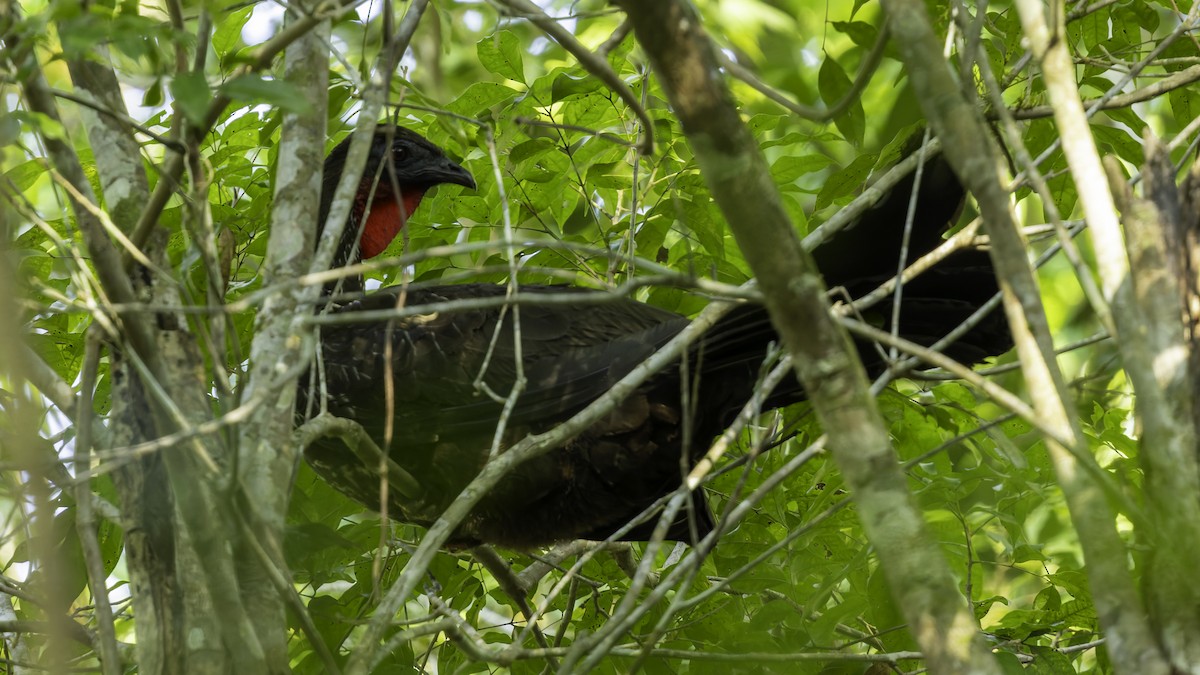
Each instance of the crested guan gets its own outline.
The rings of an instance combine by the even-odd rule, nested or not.
[[[476,506],[448,543],[454,547],[490,543],[524,549],[570,538],[605,539],[681,482],[681,455],[694,462],[749,398],[770,344],[778,339],[763,307],[746,303],[725,317],[690,349],[691,411],[683,411],[681,368],[669,367],[650,379],[611,414],[562,447],[519,466]],[[477,379],[503,398],[517,378],[511,314],[495,307],[321,326],[321,373],[328,412],[357,421],[382,448],[388,415],[394,426],[388,456],[420,482],[421,499],[411,500],[390,492],[388,511],[393,518],[428,526],[487,461],[503,405],[480,390]],[[521,351],[527,384],[507,419],[504,444],[554,427],[595,399],[689,323],[687,318],[629,298],[609,301],[522,304],[520,311]],[[401,229],[428,189],[444,182],[474,188],[472,176],[420,135],[394,125],[379,125],[336,262],[342,264],[380,253]],[[858,221],[813,252],[829,286],[860,295],[894,275],[913,181],[911,175]],[[900,335],[928,346],[954,328],[998,290],[987,253],[965,249],[904,286]],[[934,248],[960,208],[965,193],[947,165],[936,159],[926,163],[910,245],[910,261]],[[304,454],[315,471],[335,487],[368,507],[379,508],[379,467],[361,460],[336,437],[314,441]],[[473,283],[432,287],[393,287],[329,305],[338,314],[505,296],[503,285]],[[971,364],[1009,349],[1012,336],[998,312],[945,350],[952,357]],[[320,218],[324,221],[345,162],[348,140],[335,148],[326,160]],[[599,291],[561,286],[520,285],[524,296],[585,296]],[[803,391],[789,377],[765,402],[770,409],[803,400]],[[315,410],[319,391],[312,375],[301,379],[298,411]],[[694,524],[703,536],[712,527],[711,515],[700,490],[696,495]],[[857,345],[871,373],[883,372],[883,359],[873,345]],[[647,539],[656,524],[652,518],[621,537],[627,540]],[[689,541],[691,529],[683,517],[671,527],[668,538]],[[395,410],[388,409],[385,393],[388,354]],[[361,290],[361,278],[348,278],[342,289]]]

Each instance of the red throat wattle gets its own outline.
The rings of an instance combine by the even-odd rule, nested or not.
[[[360,254],[362,259],[369,259],[382,253],[405,225],[407,220],[419,205],[424,193],[420,190],[403,190],[401,200],[394,199],[389,196],[376,198],[373,202],[363,228],[360,243]]]

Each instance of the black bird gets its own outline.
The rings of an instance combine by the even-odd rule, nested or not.
[[[689,350],[694,396],[687,413],[681,404],[681,369],[669,367],[646,382],[611,414],[565,445],[518,467],[479,503],[448,543],[454,547],[488,543],[523,549],[572,538],[605,539],[681,482],[681,456],[690,464],[702,454],[750,396],[769,346],[778,339],[764,308],[749,303],[730,313]],[[322,326],[320,339],[326,402],[330,413],[357,421],[382,448],[389,414],[393,427],[388,456],[420,482],[421,498],[413,501],[390,491],[388,514],[398,519],[428,526],[486,463],[503,406],[476,386],[478,379],[503,396],[512,389],[517,369],[511,315],[497,307]],[[562,286],[521,285],[523,296],[578,296],[581,301],[520,306],[522,368],[528,381],[507,421],[503,445],[551,429],[587,405],[686,326],[688,318],[628,298],[598,303],[583,302],[592,290]],[[428,189],[444,182],[474,189],[473,177],[418,133],[383,124],[377,129],[357,199],[336,262],[342,264],[379,254],[404,225]],[[829,286],[860,295],[894,275],[913,180],[910,176],[853,225],[813,252]],[[998,291],[987,253],[966,249],[904,286],[900,335],[928,346],[942,337]],[[957,217],[965,193],[946,163],[932,159],[925,168],[910,246],[912,260],[940,244],[942,231]],[[317,473],[342,492],[369,507],[380,507],[378,465],[362,461],[337,438],[324,438],[306,449],[306,458]],[[505,286],[475,283],[434,287],[387,288],[332,307],[338,314],[504,296]],[[996,313],[947,349],[948,355],[970,364],[1008,350],[1012,338],[1002,317]],[[325,160],[322,223],[344,165],[348,142],[341,143]],[[804,400],[804,392],[790,379],[768,397],[768,409]],[[701,537],[711,529],[713,519],[701,493],[697,495],[695,524]],[[870,371],[881,373],[884,361],[872,345],[858,345]],[[670,528],[669,539],[690,540],[692,529],[682,518]],[[301,380],[299,411],[318,390],[308,375]],[[630,530],[622,540],[648,539],[653,519]],[[390,371],[395,409],[386,405],[385,378]],[[351,278],[343,289],[361,290],[361,279]]]

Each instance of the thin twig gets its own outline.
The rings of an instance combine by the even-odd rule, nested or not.
[[[920,153],[915,153],[898,162],[869,186],[864,189],[862,194],[804,237],[803,244],[807,250],[813,251],[836,233],[857,221],[859,217],[887,195],[892,188],[915,170],[917,166],[922,160]],[[941,150],[941,141],[935,137],[925,144],[925,158],[932,157]]]
[[[1200,65],[1196,65],[1129,93],[1108,95],[1095,99],[1086,99],[1081,102],[1091,115],[1096,110],[1110,110],[1124,108],[1159,97],[1171,91],[1185,87],[1200,80]],[[1054,116],[1054,107],[1049,105],[1024,108],[1015,108],[1008,111],[1015,120],[1027,120],[1045,118]],[[1003,113],[998,112],[998,108],[994,108],[992,112],[988,115],[989,119],[999,119]],[[1120,90],[1114,86],[1109,92]]]
[[[109,598],[103,557],[97,537],[91,486],[86,480],[77,484],[75,492],[77,512],[76,524],[95,610],[101,666],[104,675],[120,675],[124,670],[118,650],[111,604]],[[77,472],[88,467],[92,443],[93,412],[93,396],[100,356],[100,338],[94,330],[88,330],[85,337],[85,352],[81,375],[80,393],[75,419],[79,420],[75,445],[74,465]]]
[[[472,548],[471,553],[482,566],[488,570],[504,592],[514,601],[525,620],[528,627],[540,647],[549,648],[549,644],[540,628],[534,619],[533,611],[528,604],[528,588],[521,585],[520,580],[506,561],[491,547],[486,544]],[[551,659],[551,667],[557,667],[556,663]]]
[[[566,51],[576,57],[581,66],[615,92],[638,118],[643,126],[643,136],[640,146],[641,153],[649,155],[653,153],[654,138],[653,131],[653,123],[645,109],[630,88],[617,74],[602,55],[590,51],[576,39],[574,35],[542,11],[539,7],[529,0],[493,0],[509,8],[514,14],[530,21],[558,43]]]
[[[127,114],[115,111],[97,102],[70,92],[52,88],[50,91],[55,97],[70,101],[116,120],[134,130],[148,137],[167,148],[176,152],[182,152],[184,147],[182,143],[159,134],[151,130]]]
[[[804,105],[793,100],[775,88],[763,82],[751,71],[731,58],[722,50],[715,52],[720,64],[732,75],[768,98],[802,118],[818,122],[825,122],[835,119],[848,109],[860,97],[882,60],[890,36],[886,23],[879,31],[874,44],[862,62],[852,85],[840,99],[827,108],[818,108]]]
[[[507,473],[525,461],[544,454],[563,445],[609,413],[652,375],[676,361],[684,349],[731,309],[728,303],[715,303],[704,310],[701,315],[649,358],[632,370],[605,393],[568,420],[547,432],[528,436],[488,462],[477,476],[467,485],[430,528],[393,586],[379,604],[374,616],[364,631],[360,648],[352,656],[345,670],[352,675],[366,675],[366,665],[372,661],[391,617],[410,596],[438,550],[449,538],[479,500]]]

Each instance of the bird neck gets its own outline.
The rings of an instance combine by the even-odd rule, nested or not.
[[[395,199],[391,194],[376,197],[368,210],[363,206],[356,205],[357,215],[356,221],[361,223],[365,213],[365,219],[359,244],[359,254],[361,259],[368,259],[383,253],[400,232],[419,205],[425,191],[411,188],[401,188],[401,199]]]
[[[401,199],[396,199],[391,190],[378,185],[372,198],[369,190],[363,189],[352,207],[331,266],[332,269],[348,266],[382,254],[404,227],[409,217],[419,205],[424,193],[422,189],[404,187],[400,189]],[[364,288],[362,275],[351,275],[341,279],[341,293],[361,292]],[[323,199],[320,213],[322,226],[330,209],[330,205]],[[338,283],[334,282],[326,286],[325,293],[331,294]]]

